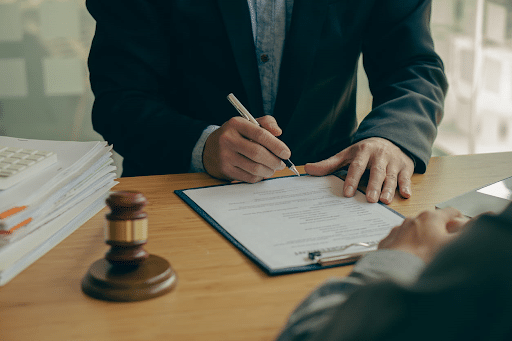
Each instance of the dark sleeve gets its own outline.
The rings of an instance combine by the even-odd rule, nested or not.
[[[406,1],[384,0],[375,2],[363,43],[363,60],[373,98],[372,110],[359,126],[354,142],[370,137],[378,136],[392,141],[414,159],[416,166],[415,172],[423,173],[431,156],[431,149],[437,133],[437,126],[442,119],[445,94],[447,90],[447,82],[442,61],[434,51],[430,30],[431,0],[414,0]]]
[[[86,0],[87,8],[96,21],[96,30],[89,56],[90,81],[95,97],[92,115],[93,126],[124,158],[125,175],[143,175],[188,172],[192,150],[202,131],[207,127],[208,123],[195,119],[173,100],[179,93],[180,81],[177,76],[175,58],[179,48],[174,42],[168,25],[163,18],[172,18],[167,1],[145,0]]]
[[[338,304],[324,322],[324,327],[315,333],[304,336],[298,334],[285,340],[319,341],[341,340],[488,340],[512,340],[512,270],[512,204],[501,215],[486,214],[472,221],[460,237],[441,251],[423,272],[415,283],[406,285],[388,281],[367,285],[353,292],[347,300]],[[299,325],[296,330],[301,330]]]
[[[379,250],[370,253],[357,262],[349,276],[341,278],[331,278],[312,292],[295,310],[290,316],[286,325],[281,332],[278,341],[301,340],[321,332],[330,321],[334,312],[354,292],[363,286],[385,280],[391,280],[404,284],[413,283],[418,277],[425,264],[423,260],[411,254],[393,250]]]

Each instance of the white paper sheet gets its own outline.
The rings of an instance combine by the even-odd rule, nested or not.
[[[93,141],[89,142],[33,140],[0,136],[0,145],[48,151],[52,151],[57,154],[58,159],[57,163],[41,171],[39,175],[5,190],[0,191],[0,212],[3,212],[13,207],[20,206],[29,206],[49,196],[52,191],[61,185],[63,186],[69,179],[83,164],[102,152],[105,147],[109,149],[112,147],[106,147],[106,142]]]
[[[355,197],[347,198],[342,195],[343,181],[335,175],[323,177],[302,176],[273,179],[254,184],[243,183],[232,185],[185,190],[184,193],[198,205],[226,231],[260,260],[272,269],[295,267],[312,264],[308,257],[310,251],[323,250],[358,242],[379,241],[387,235],[391,228],[402,223],[403,218],[395,212],[380,204],[367,203],[365,196],[359,191]],[[347,252],[368,251],[363,247],[350,247]]]
[[[503,180],[484,187],[476,191],[477,192],[512,201],[512,177]]]

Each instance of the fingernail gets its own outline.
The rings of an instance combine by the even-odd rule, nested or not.
[[[384,192],[381,196],[381,198],[382,200],[387,202],[391,201],[391,193],[387,192]]]
[[[372,190],[368,192],[368,198],[373,202],[377,202],[378,200],[378,194],[376,190]]]
[[[284,150],[280,152],[278,156],[279,158],[284,159],[288,159],[289,157],[289,153],[285,150]]]
[[[411,194],[411,192],[409,188],[407,186],[403,191],[405,195],[410,196]]]
[[[353,196],[355,192],[354,187],[352,186],[348,186],[345,191],[345,195],[349,197]]]
[[[278,170],[282,170],[287,167],[286,166],[284,163],[284,162],[281,161],[281,162],[278,168],[276,169]]]

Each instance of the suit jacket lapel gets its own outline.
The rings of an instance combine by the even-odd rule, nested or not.
[[[284,129],[288,123],[297,105],[302,93],[306,78],[310,74],[313,64],[322,28],[327,14],[328,0],[295,0],[292,15],[292,19],[290,28],[287,34],[281,67],[279,81],[279,87],[274,110],[274,114],[280,126]]]
[[[234,94],[250,112],[257,117],[263,113],[263,107],[261,89],[258,67],[256,57],[249,11],[247,1],[239,0],[218,0],[219,7],[224,21],[236,62],[238,71],[241,77],[245,90],[246,94]]]

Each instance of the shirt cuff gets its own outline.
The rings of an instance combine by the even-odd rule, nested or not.
[[[210,134],[220,127],[216,125],[210,125],[203,131],[201,135],[193,149],[192,154],[191,162],[189,170],[190,173],[205,172],[205,169],[203,163],[203,154],[204,148],[206,141]]]
[[[415,282],[427,264],[420,258],[410,253],[396,250],[386,249],[382,249],[368,253],[356,263],[349,277],[357,278],[365,284],[372,282],[384,280],[390,280],[403,285],[408,285]]]

